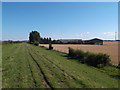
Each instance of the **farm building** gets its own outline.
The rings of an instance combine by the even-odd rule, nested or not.
[[[92,44],[99,45],[103,45],[103,40],[97,38],[93,38],[95,39],[87,40],[83,41],[84,44]]]
[[[58,40],[65,44],[90,44],[99,45],[103,45],[103,40],[96,38],[89,40],[75,39],[62,39]]]
[[[61,39],[59,40],[63,43],[77,43],[82,44],[83,43],[82,39]]]

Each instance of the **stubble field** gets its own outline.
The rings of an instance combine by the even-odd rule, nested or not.
[[[109,42],[111,41],[108,41],[104,42],[104,45],[84,45],[80,44],[82,45],[78,44],[55,44],[51,45],[54,47],[54,50],[58,50],[59,51],[68,53],[68,47],[70,47],[74,49],[80,49],[84,51],[88,51],[96,53],[105,53],[109,55],[110,55],[110,57],[112,64],[117,65],[119,63],[118,59],[120,56],[118,54],[118,42],[116,41],[117,42],[113,41]],[[46,44],[40,44],[40,46],[44,46],[47,47],[50,45]]]

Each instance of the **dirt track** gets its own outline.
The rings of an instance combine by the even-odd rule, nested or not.
[[[83,45],[69,44],[55,44],[51,45],[55,48],[53,49],[56,50],[63,52],[68,52],[68,47],[70,47],[76,49],[80,49],[86,51],[88,51],[96,53],[102,53],[100,52],[109,54],[113,64],[118,64],[119,62],[118,63],[118,58],[120,58],[120,56],[118,56],[118,42],[104,42],[104,45]],[[43,46],[48,47],[48,44],[40,44],[40,46]]]

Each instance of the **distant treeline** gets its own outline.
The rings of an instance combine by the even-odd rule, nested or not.
[[[63,43],[59,40],[51,40],[51,38],[44,38],[46,37],[42,38],[41,36],[40,41],[40,43],[43,44],[50,44],[48,43],[57,44],[61,44]]]
[[[19,43],[28,42],[26,41],[15,41],[10,40],[6,41],[2,41],[2,44],[8,44]]]
[[[49,43],[56,44],[61,44],[62,42],[58,40],[53,40],[49,37],[50,38],[45,38],[44,36],[44,38],[40,36],[40,33],[36,31],[32,31],[31,33],[30,31],[29,38],[29,43],[32,43],[36,45],[40,43],[43,44],[51,44]]]

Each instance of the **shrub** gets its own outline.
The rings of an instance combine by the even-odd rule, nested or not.
[[[93,66],[96,66],[96,55],[93,53],[88,52],[87,51],[86,56],[85,60],[84,60],[86,64]]]
[[[83,51],[81,50],[75,50],[69,47],[68,49],[69,49],[68,57],[69,55],[70,57],[78,59],[80,62],[84,63],[84,59],[85,55]]]
[[[75,53],[75,58],[77,58],[80,62],[84,63],[85,55],[85,53],[81,50],[76,50],[74,51]]]
[[[120,69],[120,60],[119,63],[117,67],[118,68]]]
[[[92,66],[99,67],[103,67],[109,65],[110,65],[110,60],[109,55],[101,53],[97,54],[89,52],[85,52],[81,50],[75,50],[71,48],[67,48],[69,49],[69,53],[68,54],[70,57],[78,59],[80,62],[85,63]]]
[[[102,64],[103,66],[110,65],[110,60],[109,55],[101,53],[100,53],[96,55],[97,64],[100,65]]]
[[[33,44],[37,46],[39,45],[39,42],[34,42]]]
[[[53,48],[51,42],[49,45],[49,50],[52,50]]]
[[[75,50],[69,47],[68,49],[69,49],[68,53],[69,51],[68,56],[75,57],[75,51],[74,53]]]
[[[110,65],[110,60],[109,55],[101,53],[98,54],[90,53],[88,54],[87,55],[86,61],[85,59],[86,64],[97,67],[103,67],[109,65]]]

